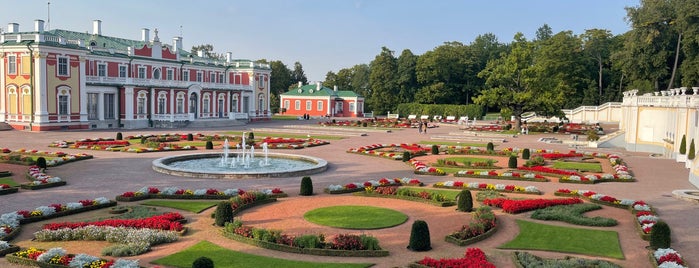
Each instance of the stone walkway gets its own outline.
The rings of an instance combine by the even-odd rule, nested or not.
[[[402,211],[410,216],[408,223],[385,230],[365,231],[379,237],[380,245],[391,251],[391,256],[382,258],[353,258],[323,257],[284,253],[256,248],[222,238],[215,228],[210,228],[211,219],[208,212],[197,215],[187,215],[191,220],[189,226],[196,231],[175,243],[158,246],[152,252],[137,257],[143,263],[178,251],[203,239],[239,251],[288,259],[330,262],[366,262],[377,263],[376,267],[402,267],[425,256],[440,257],[461,257],[466,248],[444,243],[442,237],[467,222],[468,218],[453,211],[453,208],[438,208],[427,205],[397,200],[380,200],[323,194],[321,190],[331,184],[342,184],[386,177],[415,177],[428,184],[455,178],[447,177],[416,175],[402,162],[344,153],[347,149],[377,143],[410,143],[430,140],[430,136],[442,136],[458,131],[457,126],[443,124],[438,128],[430,129],[427,134],[420,134],[414,129],[368,132],[367,136],[351,137],[340,140],[332,140],[330,145],[297,150],[277,150],[284,153],[304,154],[325,159],[329,162],[328,170],[320,174],[312,175],[316,195],[312,197],[297,196],[300,178],[268,178],[237,180],[207,180],[177,177],[154,172],[150,165],[152,160],[165,156],[181,154],[183,152],[165,152],[141,154],[63,149],[67,153],[83,152],[95,155],[94,159],[51,168],[47,173],[68,180],[67,186],[37,191],[28,191],[0,197],[0,214],[21,209],[29,209],[53,203],[63,203],[104,196],[111,199],[124,191],[134,191],[144,186],[195,188],[240,188],[248,190],[279,187],[291,196],[275,203],[247,211],[243,214],[244,220],[262,226],[284,226],[290,230],[311,231],[328,229],[302,221],[298,217],[313,206],[354,203],[377,204]],[[681,253],[690,266],[699,265],[699,242],[696,224],[699,219],[699,204],[674,198],[671,191],[682,189],[697,189],[688,182],[688,170],[672,160],[653,158],[646,153],[638,153],[615,149],[588,149],[594,151],[620,154],[639,181],[634,183],[605,183],[593,185],[507,181],[501,182],[525,186],[534,185],[549,196],[558,188],[586,189],[620,198],[644,200],[657,210],[661,218],[669,223],[672,229],[673,247]],[[651,267],[644,248],[648,243],[640,239],[633,226],[633,216],[629,212],[611,207],[588,215],[612,217],[620,222],[619,226],[611,228],[619,233],[626,259],[613,261],[627,267]],[[26,132],[20,131],[0,131],[0,147],[36,149],[50,151],[58,151],[46,146],[52,141],[99,137],[115,137],[115,131]],[[504,215],[498,212],[501,228],[493,237],[471,246],[482,248],[497,267],[512,267],[510,251],[494,249],[499,245],[512,239],[518,231],[513,219],[528,218],[528,214]],[[414,219],[428,219],[434,250],[428,252],[414,253],[405,249],[408,240],[410,224]],[[219,133],[232,130],[247,130],[251,128],[277,128],[291,124],[315,124],[317,120],[255,123],[231,129],[140,130],[123,132],[124,136],[153,133]],[[510,139],[499,147],[542,148],[569,151],[568,145],[543,143],[536,141],[542,137],[555,137],[561,140],[571,139],[568,135],[542,134],[520,136]],[[538,255],[559,258],[569,254],[546,252],[534,252]],[[279,211],[289,212],[289,222],[280,222]],[[30,226],[22,230],[22,238],[31,238]],[[66,248],[81,247],[80,242],[62,244]],[[487,181],[459,177],[462,181]],[[89,253],[99,254],[99,250],[92,249]],[[0,259],[0,266],[10,265]],[[0,170],[7,169],[7,165],[0,165]],[[20,167],[17,171],[21,173],[25,168]]]

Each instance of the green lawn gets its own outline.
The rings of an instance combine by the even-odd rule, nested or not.
[[[260,139],[266,137],[272,137],[293,138],[297,138],[301,139],[309,137],[306,134],[281,133],[263,132],[254,132],[255,138]],[[325,135],[311,135],[312,138],[324,140],[336,140],[345,139],[341,136]],[[230,135],[241,136],[243,132],[235,131],[229,131],[221,133],[225,135]],[[249,132],[246,132],[247,136]]]
[[[155,206],[173,208],[181,210],[189,211],[195,213],[199,213],[206,209],[207,209],[216,205],[221,201],[200,201],[188,200],[184,201],[166,200],[146,200],[141,204],[148,206]]]
[[[20,185],[14,181],[11,177],[6,177],[4,178],[0,178],[0,184],[6,184],[12,187],[17,187]]]
[[[274,120],[298,120],[298,117],[300,116],[294,115],[280,115],[276,114],[272,116],[273,121]]]
[[[554,168],[559,169],[573,170],[577,170],[581,172],[594,172],[598,173],[602,172],[602,168],[600,163],[587,163],[573,162],[555,161],[553,165]]]
[[[478,143],[459,142],[441,141],[435,141],[429,140],[431,141],[419,141],[418,144],[427,145],[436,145],[457,146],[462,146],[481,147],[486,147],[487,145],[488,144]]]
[[[621,249],[617,232],[555,226],[542,224],[520,220],[516,220],[519,227],[519,234],[512,240],[498,247],[504,249],[541,250],[558,252],[582,254],[586,255],[607,257],[619,259],[625,259]]]
[[[362,263],[333,263],[307,262],[281,259],[254,255],[230,250],[219,246],[207,241],[201,241],[195,245],[172,255],[153,261],[154,264],[184,268],[190,268],[195,260],[200,257],[207,257],[213,260],[215,268],[225,268],[270,267],[301,268],[352,268],[369,267],[374,264]],[[319,255],[318,259],[323,259]]]
[[[423,191],[428,192],[431,194],[438,193],[444,195],[447,199],[452,200],[456,200],[456,196],[460,193],[460,190],[437,189],[424,188],[420,187],[419,187],[405,187],[417,192],[421,192]]]
[[[309,211],[304,214],[304,219],[317,224],[334,227],[350,229],[378,229],[387,228],[399,225],[407,221],[408,216],[400,212],[390,209],[368,206],[333,206],[329,207],[323,207]]]
[[[461,164],[462,163],[466,161],[473,163],[480,162],[487,162],[490,160],[491,160],[495,163],[499,162],[498,161],[494,159],[487,158],[471,157],[447,157],[446,160],[454,161]]]

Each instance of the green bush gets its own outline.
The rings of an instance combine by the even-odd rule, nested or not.
[[[194,139],[193,135],[192,133],[188,133],[187,136],[187,141],[193,141]]]
[[[192,267],[193,268],[214,268],[214,265],[213,260],[207,257],[199,257],[193,262]]]
[[[597,226],[608,227],[615,226],[619,223],[615,219],[602,217],[586,217],[584,213],[595,210],[603,209],[600,205],[589,203],[580,203],[580,204],[552,206],[536,210],[531,216],[531,218],[541,220],[551,220],[560,221],[572,224],[586,226]]]
[[[536,156],[532,159],[530,159],[525,162],[525,166],[529,167],[534,166],[540,166],[545,164],[545,159],[541,156]]]
[[[323,242],[320,236],[312,234],[308,234],[310,235],[304,235],[298,236],[295,238],[293,243],[298,246],[302,248],[321,248],[323,244]]]
[[[47,167],[47,162],[45,158],[43,157],[38,157],[36,160],[36,165],[41,169],[46,169]]]
[[[692,139],[690,143],[688,155],[688,159],[691,160],[693,160],[695,157],[695,148],[694,139]]]
[[[590,141],[598,141],[600,138],[596,131],[594,130],[590,130],[586,133],[587,135],[587,140]]]
[[[403,154],[402,161],[405,162],[409,160],[410,160],[411,156],[410,152],[408,151],[407,151],[403,152]]]
[[[362,122],[362,127],[367,127],[367,122]]]
[[[213,142],[211,141],[207,141],[205,147],[208,151],[209,150],[213,149]]]
[[[510,156],[508,162],[508,168],[517,168],[517,157],[515,156]]]
[[[652,226],[650,234],[650,247],[654,249],[663,248],[670,248],[671,244],[671,231],[669,226],[666,222],[662,221],[658,221],[655,225]]]
[[[431,148],[431,153],[434,155],[438,155],[439,153],[439,146],[435,144],[433,144]]]
[[[116,140],[122,140],[123,138],[123,136],[121,132],[118,132],[116,135]]]
[[[313,187],[311,177],[307,176],[306,176],[302,178],[300,188],[300,192],[299,194],[303,196],[309,196],[313,195]]]
[[[472,195],[470,191],[466,189],[465,189],[460,192],[460,193],[457,198],[458,198],[457,209],[458,211],[467,212],[471,212],[473,208],[473,200]]]
[[[409,250],[416,251],[426,251],[431,250],[431,246],[430,235],[428,226],[426,222],[422,220],[416,220],[412,226],[409,244],[407,247]]]
[[[486,151],[493,151],[494,149],[494,144],[491,142],[490,141],[487,145],[486,149],[488,150]]]
[[[681,141],[680,145],[679,152],[681,155],[685,155],[686,153],[687,148],[685,147],[687,146],[686,141],[686,135],[683,135]]]
[[[522,155],[522,159],[526,159],[525,160],[530,158],[530,149],[528,148],[524,148],[526,149],[523,149]]]
[[[215,225],[218,226],[224,226],[226,222],[231,222],[233,219],[233,213],[232,208],[230,202],[224,201],[218,203],[215,213]]]
[[[143,136],[142,138],[141,136],[140,143],[141,144],[145,144],[147,141],[147,137]]]
[[[252,140],[251,141],[255,139],[254,132],[249,132],[248,135],[248,140]]]

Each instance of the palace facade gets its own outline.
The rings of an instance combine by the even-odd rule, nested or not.
[[[161,43],[156,29],[151,40],[149,29],[142,29],[140,41],[102,35],[102,21],[93,20],[93,33],[85,33],[58,29],[44,30],[44,21],[35,19],[33,31],[21,32],[17,23],[10,23],[0,39],[0,122],[4,122],[16,129],[40,131],[66,129],[98,129],[121,128],[130,129],[152,127],[184,127],[192,122],[269,120],[271,116],[269,104],[269,82],[271,71],[268,64],[261,64],[248,60],[233,59],[231,53],[227,53],[225,59],[207,58],[204,53],[193,54],[183,48],[182,37],[174,37],[171,44]]]

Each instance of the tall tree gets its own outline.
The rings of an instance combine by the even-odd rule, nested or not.
[[[585,91],[594,80],[590,80],[586,65],[586,59],[582,51],[582,41],[570,31],[563,31],[554,35],[547,40],[538,42],[538,48],[535,53],[534,64],[532,68],[536,75],[532,81],[535,88],[539,90],[539,93],[552,94],[547,97],[553,98],[553,101],[562,96],[558,96],[559,93],[566,92],[566,97],[565,108],[576,108],[581,105],[587,104],[590,105],[595,104],[595,98],[589,99],[585,99]],[[542,110],[534,110],[540,112],[553,112],[546,109]],[[588,102],[583,104],[583,99]]]
[[[301,82],[304,85],[308,84],[308,80],[303,70],[303,66],[300,62],[296,61],[294,64],[294,68],[291,74],[292,80],[295,83]]]
[[[475,70],[474,66],[474,57],[469,47],[457,42],[447,42],[442,45],[420,56],[417,62],[416,69],[417,79],[421,86],[416,95],[416,101],[420,103],[447,104],[458,104],[466,102],[467,94],[464,92],[467,79],[470,73],[476,74],[479,70]]]
[[[612,35],[609,30],[597,29],[588,29],[581,36],[583,44],[583,49],[586,55],[595,62],[597,69],[597,85],[599,94],[597,100],[597,105],[601,104],[604,86],[603,81],[604,69],[609,68],[611,51]]]
[[[552,37],[553,36],[553,32],[551,27],[547,24],[545,24],[538,28],[535,34],[536,38],[535,41],[545,41]]]
[[[681,82],[683,86],[699,86],[699,2],[692,0],[674,0],[673,3],[677,14],[676,27],[678,32],[678,45],[681,40],[684,59],[681,64],[680,69],[682,76]]]
[[[325,88],[326,87],[332,88],[337,85],[337,74],[331,71],[327,71],[325,79],[322,84]]]
[[[280,107],[279,99],[279,95],[286,92],[288,90],[289,86],[293,84],[291,77],[291,72],[288,68],[283,62],[278,60],[270,62],[271,73],[270,84],[270,90],[271,94],[270,99],[270,106],[274,108]]]
[[[222,60],[226,57],[222,54],[215,53],[213,45],[209,44],[200,44],[202,45],[192,46],[191,51],[192,54],[198,55],[198,51],[203,51],[205,57],[212,59],[218,60]]]
[[[349,85],[351,90],[367,99],[372,97],[373,93],[372,89],[370,85],[371,67],[367,64],[359,64],[351,67],[351,77],[349,80]],[[365,106],[365,110],[370,111],[370,109],[373,109],[369,101],[367,101],[368,106]]]
[[[496,59],[500,57],[502,53],[506,52],[509,49],[507,45],[499,42],[497,37],[491,33],[478,35],[469,45],[470,49],[475,57],[473,69],[476,70],[468,75],[467,81],[465,93],[466,93],[466,100],[464,104],[468,104],[472,97],[478,94],[481,90],[485,89],[485,80],[477,75],[478,73],[486,67],[488,61]]]
[[[371,97],[368,102],[376,113],[382,114],[394,110],[398,103],[397,70],[397,60],[393,54],[394,52],[383,46],[381,51],[371,63],[371,70],[369,78],[369,84],[372,90]]]
[[[409,49],[404,49],[397,60],[397,81],[399,89],[399,101],[402,103],[406,103],[413,102],[418,85],[415,70],[418,57],[412,53]]]

